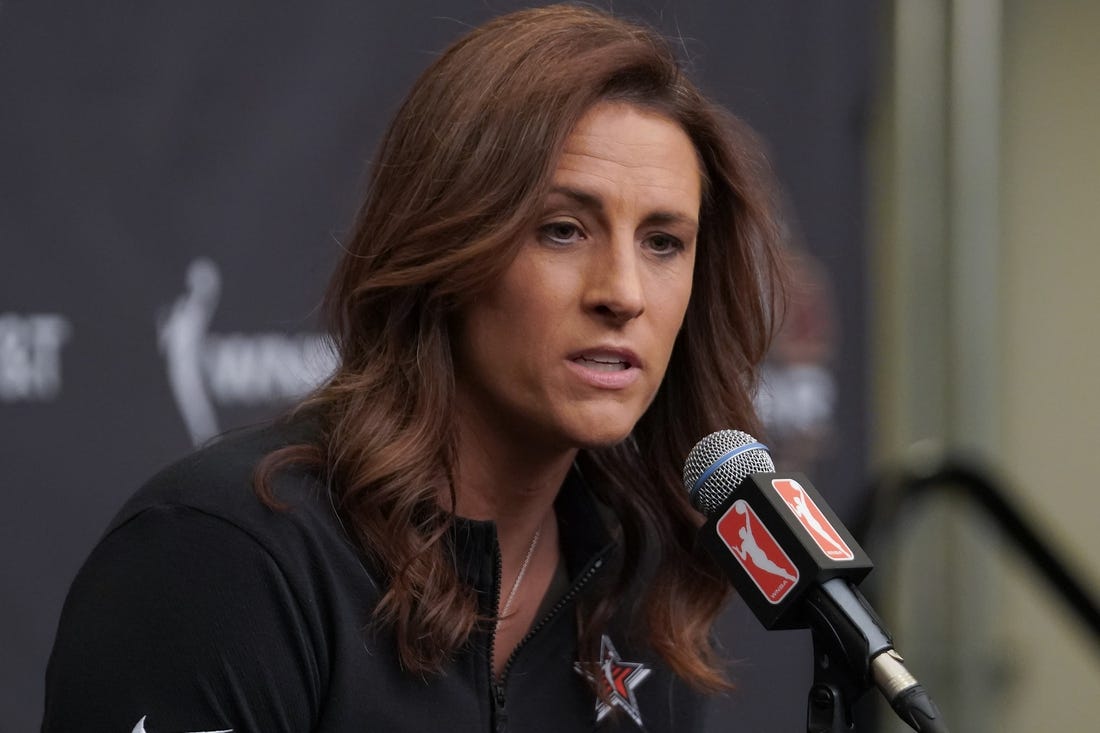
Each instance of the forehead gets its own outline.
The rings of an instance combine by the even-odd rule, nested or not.
[[[589,109],[576,124],[566,141],[555,172],[555,182],[564,179],[581,179],[594,186],[630,185],[642,192],[678,194],[697,200],[701,196],[702,174],[698,153],[690,138],[680,125],[663,114],[627,103],[601,102]]]

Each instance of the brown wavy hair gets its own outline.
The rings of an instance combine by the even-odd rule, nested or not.
[[[267,456],[257,469],[256,488],[269,501],[272,474],[294,463],[311,465],[326,476],[343,519],[386,580],[385,591],[373,619],[394,629],[402,666],[417,672],[436,671],[464,644],[480,620],[473,591],[457,575],[447,550],[454,505],[455,381],[449,330],[453,313],[502,275],[538,217],[564,142],[581,116],[598,101],[626,102],[663,115],[682,126],[702,161],[704,185],[692,296],[663,385],[627,440],[610,448],[582,451],[577,460],[597,496],[617,515],[623,560],[608,592],[580,599],[579,654],[592,659],[601,633],[639,572],[642,556],[656,557],[636,618],[651,646],[682,677],[704,690],[725,686],[709,631],[727,593],[727,583],[694,546],[700,516],[692,510],[678,474],[692,444],[711,431],[733,426],[759,430],[752,403],[759,366],[775,328],[781,293],[780,229],[767,162],[749,130],[709,100],[686,78],[666,40],[651,30],[586,7],[556,6],[510,13],[479,27],[453,45],[420,76],[386,132],[371,170],[369,188],[325,300],[340,364],[332,377],[303,403],[324,425],[318,444],[286,447]],[[451,510],[438,503],[450,491]]]

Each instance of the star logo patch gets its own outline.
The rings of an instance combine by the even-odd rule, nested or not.
[[[601,641],[601,650],[598,671],[587,669],[578,662],[573,665],[577,672],[599,686],[601,695],[596,704],[596,721],[601,721],[611,712],[613,707],[619,707],[640,727],[644,727],[637,699],[634,690],[648,677],[652,670],[640,663],[623,661],[608,636],[603,634]]]

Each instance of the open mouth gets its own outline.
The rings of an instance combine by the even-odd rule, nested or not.
[[[639,382],[643,374],[643,367],[640,359],[631,350],[611,347],[591,347],[590,350],[574,352],[567,363],[582,383],[599,390],[618,390],[625,389]]]
[[[632,366],[629,363],[615,357],[585,356],[579,356],[574,361],[587,368],[599,371],[620,371],[628,369]]]

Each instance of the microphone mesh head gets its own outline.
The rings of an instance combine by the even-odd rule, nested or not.
[[[746,433],[736,430],[723,430],[711,434],[700,440],[690,452],[686,460],[683,472],[683,482],[691,497],[692,506],[709,517],[750,474],[762,472],[772,473],[776,470],[766,447],[757,447],[726,457],[728,453],[742,447],[757,443],[756,439]],[[696,483],[715,463],[719,463],[701,485],[697,487]]]

